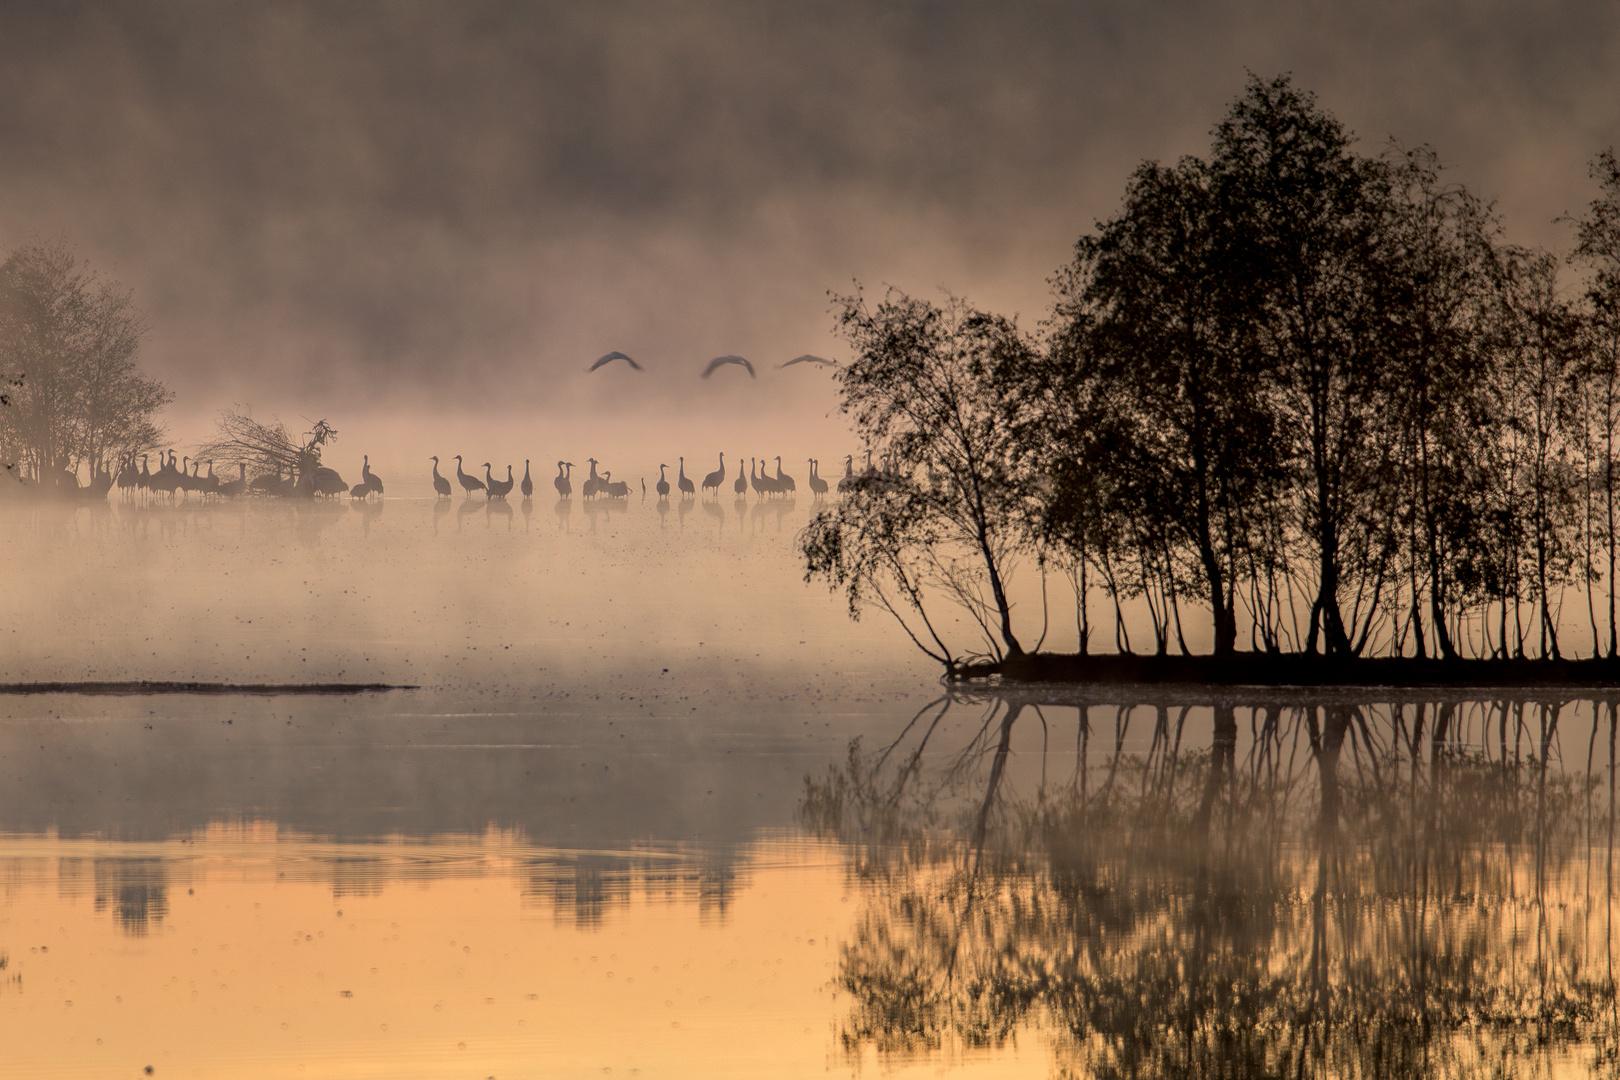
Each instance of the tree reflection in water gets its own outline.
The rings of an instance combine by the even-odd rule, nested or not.
[[[837,984],[852,1000],[839,1024],[848,1057],[972,1053],[1036,1031],[1054,1044],[1057,1076],[1403,1076],[1540,1075],[1566,1067],[1617,1075],[1613,918],[1615,702],[1410,700],[1393,704],[1295,694],[1253,704],[1170,702],[1146,708],[1078,701],[1063,709],[1009,695],[943,698],[923,710],[894,742],[873,753],[853,744],[846,764],[808,782],[801,812],[812,830],[846,841],[864,905],[840,957]],[[1047,775],[1060,718],[1078,718],[1074,768],[1060,782]],[[1013,753],[1018,736],[1041,740],[1039,755]],[[1191,729],[1213,734],[1202,747],[1184,741]],[[969,716],[970,737],[946,736]],[[1150,710],[1152,732],[1131,723]]]

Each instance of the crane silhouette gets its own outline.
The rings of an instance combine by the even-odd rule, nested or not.
[[[569,476],[569,471],[573,467],[572,463],[559,460],[557,464],[559,470],[558,474],[554,479],[554,486],[558,493],[560,499],[569,499],[573,490]]]
[[[433,456],[429,459],[433,462],[432,473],[432,484],[437,498],[449,498],[452,492],[449,481],[438,472],[439,457]]]
[[[463,469],[461,455],[456,455],[457,467],[456,474],[459,484],[463,487],[465,496],[469,498],[473,490],[486,490],[484,482],[473,476],[466,474]]]
[[[837,483],[837,489],[840,494],[845,493],[852,489],[856,481],[853,471],[853,455],[846,455],[846,472]]]
[[[828,492],[828,483],[817,474],[818,461],[812,458],[809,462],[809,477],[807,483],[816,500],[820,500]]]
[[[796,484],[794,478],[783,473],[780,456],[775,458],[776,464],[776,475],[775,480],[778,490],[784,493],[792,493],[796,491]]]
[[[514,485],[511,466],[508,464],[508,476],[506,480],[502,481],[493,478],[490,471],[492,466],[487,461],[484,465],[486,469],[486,476],[485,480],[487,497],[491,499],[505,499],[512,489]]]
[[[655,490],[660,498],[667,498],[671,489],[670,485],[664,475],[668,465],[662,463],[659,465],[660,471],[660,476],[655,485]]]
[[[684,498],[695,494],[695,489],[690,479],[687,478],[684,472],[684,457],[678,458],[679,464],[679,473],[677,481],[677,487]]]
[[[839,366],[834,361],[811,354],[804,354],[777,366],[778,370],[803,363],[812,363],[820,366],[833,367]]]
[[[742,471],[739,457],[739,465],[738,474],[733,486],[735,494],[739,498],[745,498],[748,490],[748,482]]]
[[[718,494],[725,477],[723,451],[719,455],[719,470],[707,474],[702,482],[702,490],[706,492],[712,488]]]
[[[753,365],[745,358],[735,355],[726,355],[713,358],[702,373],[701,378],[707,379],[720,367],[728,365],[740,365],[747,371],[751,378],[757,378]]]
[[[589,474],[582,486],[582,498],[591,499],[595,497],[601,489],[602,479],[598,476],[596,467],[599,463],[595,458],[588,458]]]
[[[522,481],[520,487],[521,492],[525,499],[531,498],[533,493],[534,487],[530,474],[530,462],[527,458],[525,461],[525,473]]]
[[[239,461],[239,478],[223,483],[219,489],[219,495],[226,497],[233,498],[244,493],[247,488],[247,480],[245,474],[246,464]]]
[[[362,484],[367,490],[367,494],[374,493],[381,497],[384,491],[382,479],[369,470],[369,455],[363,455]]]
[[[601,490],[610,498],[618,498],[627,499],[629,494],[629,487],[626,481],[613,481],[611,471],[605,471],[601,486]]]
[[[611,362],[617,360],[623,360],[628,363],[630,367],[638,372],[644,370],[642,366],[625,353],[615,350],[604,355],[595,361],[587,371],[593,372]]]

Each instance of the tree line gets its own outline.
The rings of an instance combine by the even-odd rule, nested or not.
[[[60,241],[21,246],[0,262],[0,370],[8,384],[0,412],[0,460],[16,479],[31,484],[77,486],[80,469],[86,470],[92,482],[111,479],[120,464],[159,446],[165,436],[158,416],[174,395],[161,383],[143,374],[138,363],[139,348],[146,329],[128,288],[99,275]]]
[[[1215,129],[1208,157],[1144,163],[1129,176],[1119,211],[1077,241],[1072,261],[1054,276],[1052,311],[1034,331],[954,297],[935,303],[891,290],[874,303],[861,294],[834,297],[835,318],[855,357],[837,373],[844,409],[873,453],[839,505],[818,515],[799,539],[808,574],[846,592],[853,614],[872,604],[897,616],[919,646],[950,667],[970,654],[1002,659],[1032,650],[1015,629],[1008,582],[1016,566],[1040,568],[1044,606],[1048,573],[1066,577],[1074,593],[1081,653],[1107,633],[1117,650],[1187,651],[1185,621],[1201,608],[1218,656],[1238,650],[1343,655],[1562,657],[1570,627],[1585,624],[1589,652],[1616,657],[1620,399],[1620,165],[1611,149],[1590,163],[1598,191],[1584,215],[1567,219],[1575,241],[1567,255],[1507,243],[1494,206],[1449,178],[1430,148],[1361,153],[1343,125],[1287,77],[1252,79]],[[965,650],[942,630],[942,600],[967,613],[977,640]],[[1125,612],[1145,608],[1152,642],[1131,641]],[[1092,623],[1091,595],[1112,611],[1106,630]]]

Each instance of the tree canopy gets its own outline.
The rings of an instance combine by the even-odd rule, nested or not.
[[[1145,612],[1156,652],[1187,648],[1183,609],[1202,608],[1215,654],[1249,648],[1335,655],[1561,656],[1582,589],[1592,651],[1616,655],[1616,437],[1620,414],[1620,174],[1611,151],[1592,163],[1601,194],[1573,224],[1583,292],[1564,284],[1563,257],[1506,243],[1492,206],[1452,180],[1431,148],[1392,146],[1370,155],[1314,97],[1286,77],[1254,78],[1214,128],[1208,157],[1145,163],[1128,176],[1119,210],[1081,238],[1053,281],[1053,309],[1035,336],[957,297],[936,305],[893,291],[871,310],[858,298],[834,298],[835,320],[858,357],[839,377],[846,412],[881,463],[838,508],[820,514],[802,538],[808,573],[845,590],[854,609],[873,598],[937,630],[927,604],[944,599],[973,611],[983,650],[994,658],[1024,652],[1010,597],[1013,569],[1033,564],[1044,570],[1062,566],[1075,586],[1081,651],[1093,638],[1087,604],[1095,588],[1113,608],[1116,648],[1133,649],[1127,625]]]
[[[174,396],[161,383],[141,373],[137,354],[146,329],[127,289],[98,275],[60,242],[29,244],[11,253],[0,266],[0,369],[13,384],[6,409],[0,409],[0,456],[33,480],[84,467],[94,476],[106,474],[133,455],[156,448],[165,436],[157,417]]]

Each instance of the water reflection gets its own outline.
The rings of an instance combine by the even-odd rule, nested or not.
[[[168,911],[168,876],[165,862],[157,858],[98,858],[93,860],[94,894],[94,909],[99,912],[111,909],[121,929],[132,936],[145,936],[155,923],[161,923]]]
[[[1051,1041],[1057,1075],[1379,1076],[1532,1074],[1575,1066],[1614,1073],[1619,1026],[1614,999],[1614,701],[1312,699],[1276,694],[1258,703],[1093,700],[1001,695],[943,699],[918,714],[893,741],[872,752],[854,744],[846,763],[808,781],[801,814],[816,832],[846,841],[865,902],[841,951],[837,984],[852,1000],[838,1022],[840,1047],[848,1059],[1001,1049],[1029,1030]],[[1055,744],[1072,746],[1073,769],[1054,770]]]

